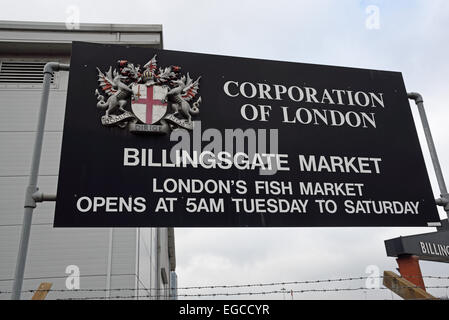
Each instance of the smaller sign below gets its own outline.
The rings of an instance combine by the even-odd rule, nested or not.
[[[422,234],[397,238],[384,241],[387,253],[387,256],[396,257],[403,255],[411,255],[418,256],[420,260],[423,260],[449,263],[449,230],[445,230],[432,233]]]

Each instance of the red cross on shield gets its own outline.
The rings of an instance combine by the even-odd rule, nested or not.
[[[131,107],[133,112],[137,118],[141,121],[146,124],[153,124],[157,122],[162,119],[165,115],[167,111],[167,103],[162,102],[166,97],[169,88],[156,85],[151,86],[147,86],[143,84],[136,84],[132,87],[135,99],[132,100]]]

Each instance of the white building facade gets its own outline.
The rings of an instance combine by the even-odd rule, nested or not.
[[[42,86],[43,66],[50,61],[70,64],[71,42],[76,41],[133,45],[133,46],[162,48],[162,25],[119,25],[81,24],[79,29],[69,31],[63,23],[0,22],[0,104],[2,112],[0,119],[0,218],[0,299],[10,299],[22,225],[25,190],[28,182]],[[47,299],[85,298],[170,299],[170,283],[176,283],[171,278],[176,268],[174,237],[174,230],[170,228],[133,228],[53,229],[54,203],[46,202],[38,204],[34,212],[23,287],[22,299],[31,299],[32,293],[27,290],[36,290],[41,282],[49,282],[53,284]],[[50,194],[56,193],[68,79],[68,71],[55,73],[51,86],[38,183],[40,191]],[[79,290],[71,290],[78,287],[79,278]]]

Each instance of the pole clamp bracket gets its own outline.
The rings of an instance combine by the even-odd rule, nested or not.
[[[436,202],[437,205],[440,206],[445,207],[443,208],[447,211],[449,211],[449,194],[443,194],[442,193],[441,198],[437,199]]]
[[[35,202],[56,201],[56,195],[48,194],[44,194],[44,193],[37,190],[36,192],[32,194],[32,198],[33,198]]]
[[[35,186],[28,186],[26,190],[25,200],[25,204],[24,207],[27,208],[36,208],[36,202],[34,198],[34,194],[40,189]]]

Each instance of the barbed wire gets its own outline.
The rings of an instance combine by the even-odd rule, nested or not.
[[[365,276],[361,277],[338,278],[332,279],[313,280],[293,281],[276,282],[266,283],[245,284],[223,285],[190,286],[172,288],[178,290],[192,290],[215,289],[249,288],[254,287],[282,286],[295,285],[321,284],[328,283],[334,283],[352,281],[383,279],[385,276]],[[97,288],[75,289],[52,289],[48,290],[38,289],[34,289],[22,290],[21,293],[33,293],[42,291],[49,292],[99,292],[122,291],[131,291],[142,290],[151,292],[154,291],[164,291],[168,289],[164,288],[148,288],[145,287],[141,288]],[[434,276],[408,275],[405,277],[399,276],[399,278],[407,279],[416,278],[439,280],[449,280],[449,276]],[[11,294],[13,291],[0,291],[0,294]]]
[[[355,288],[343,288],[321,289],[288,290],[274,290],[270,291],[248,292],[220,293],[210,293],[188,294],[178,294],[177,297],[184,297],[188,298],[197,297],[205,297],[228,296],[245,296],[243,295],[251,296],[264,295],[292,293],[300,294],[307,293],[320,293],[337,292],[364,291],[385,290],[389,290],[391,289],[380,287],[376,288],[359,287]],[[163,296],[159,295],[130,295],[128,296],[113,296],[107,297],[103,296],[95,297],[86,297],[72,298],[56,299],[59,300],[105,300],[109,299],[113,300],[118,299],[150,298],[159,298]],[[449,286],[430,286],[426,289],[448,289]],[[414,289],[421,288],[418,286],[404,286],[400,287],[397,287],[397,289]]]

